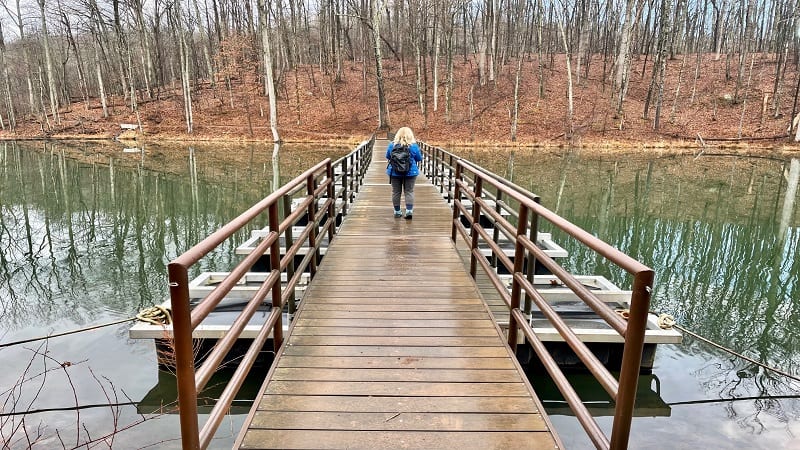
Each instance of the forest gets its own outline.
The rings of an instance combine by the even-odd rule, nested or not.
[[[800,33],[796,0],[509,0],[255,0],[0,0],[0,138],[79,138],[322,141],[354,139],[408,125],[431,141],[529,144],[634,143],[676,142],[691,145],[738,142],[771,146],[789,144],[800,134],[791,124],[798,111]]]

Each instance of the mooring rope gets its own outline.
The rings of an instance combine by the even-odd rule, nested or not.
[[[163,325],[172,323],[171,313],[169,309],[158,305],[152,306],[142,310],[136,315],[136,319],[156,325]]]
[[[26,343],[74,334],[120,324],[136,320],[150,323],[156,325],[163,325],[171,323],[171,314],[169,309],[156,305],[141,310],[136,316],[106,323],[58,333],[5,343],[0,343],[0,348],[3,348]]]
[[[699,340],[728,353],[765,369],[796,381],[800,382],[800,377],[788,373],[775,367],[763,363],[753,359],[693,332],[678,324],[672,315],[665,313],[661,313],[654,311],[649,312],[658,317],[657,321],[659,328],[666,329],[675,328]],[[618,309],[614,311],[625,319],[629,319],[630,311],[627,309]]]

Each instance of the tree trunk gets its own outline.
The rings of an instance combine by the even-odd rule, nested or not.
[[[433,77],[433,110],[435,113],[438,109],[439,81],[439,64],[441,41],[441,33],[442,31],[440,26],[438,26],[438,22],[434,22],[434,52],[432,65]],[[442,11],[435,11],[434,15],[437,17]]]
[[[96,62],[95,66],[96,68],[96,74],[98,85],[98,89],[104,118],[108,118],[109,116],[105,86],[104,80],[101,68],[101,62],[99,44],[95,39],[94,46],[94,50]]]
[[[56,124],[60,124],[58,91],[56,88],[56,84],[49,38],[47,29],[46,10],[45,0],[37,0],[40,10],[41,16],[40,20],[45,56],[46,68],[48,91],[51,111],[53,116],[53,119]]]
[[[739,43],[738,65],[736,85],[734,95],[734,102],[741,102],[740,93],[743,86],[747,60],[747,56],[750,49],[750,45],[752,38],[752,24],[751,17],[753,6],[749,0],[741,0],[741,29]]]
[[[670,27],[668,23],[669,19],[669,12],[670,6],[668,3],[669,0],[665,0],[662,5],[663,10],[661,19],[665,21],[662,27],[662,35],[664,36],[661,48],[659,50],[658,61],[655,67],[657,72],[656,91],[655,115],[654,116],[653,129],[657,131],[660,130],[660,120],[665,86],[664,86],[666,67],[667,54],[668,50],[667,45],[669,37],[669,31]]]
[[[79,89],[87,111],[89,108],[89,99],[88,86],[84,70],[83,59],[75,40],[71,23],[67,14],[59,3],[58,8],[62,26],[64,27],[65,37],[68,43],[68,48],[72,50],[76,60],[76,68],[78,75]],[[68,95],[66,99],[70,99]]]
[[[25,46],[26,38],[24,23],[20,4],[20,0],[16,0],[16,10],[12,18],[14,20],[18,30],[19,36],[19,41],[24,44],[22,46],[22,56],[25,76],[28,93],[28,101],[31,114],[35,115],[39,112],[39,107],[36,98],[32,75],[34,72],[27,44]],[[10,16],[12,14],[9,8],[5,8],[9,11]]]
[[[519,91],[522,68],[523,56],[519,55],[517,58],[517,65],[515,79],[513,101],[513,110],[511,132],[511,141],[516,143],[519,117]]]
[[[2,23],[0,23],[0,70],[2,74],[3,94],[5,98],[6,111],[8,118],[9,127],[13,132],[16,128],[16,116],[11,89],[9,73],[5,58],[6,56],[6,48]]]
[[[273,142],[278,143],[281,141],[278,131],[277,114],[277,97],[274,80],[272,56],[270,37],[270,33],[267,8],[264,0],[258,0],[259,20],[259,28],[261,33],[262,53],[262,60],[265,72],[265,91],[269,98],[270,126],[273,137]]]
[[[187,128],[187,133],[193,133],[193,113],[190,66],[190,51],[187,39],[187,34],[184,30],[182,24],[183,18],[180,7],[180,2],[174,4],[173,18],[175,35],[178,42],[180,73],[184,104],[184,115]]]
[[[497,11],[494,6],[494,0],[487,0],[489,11],[489,25],[488,29],[490,33],[488,60],[488,81],[493,82],[495,81],[495,64],[497,56],[497,48],[498,42],[497,38],[499,23]]]
[[[543,31],[543,21],[544,9],[542,4],[542,0],[538,0],[538,4],[539,14],[537,14],[537,29],[538,43],[537,47],[538,57],[538,77],[539,81],[538,85],[539,89],[538,90],[539,98],[542,99],[545,97],[545,82],[544,61],[543,46],[544,48]]]
[[[134,0],[130,3],[133,10],[134,22],[141,50],[140,56],[142,67],[142,78],[144,82],[145,91],[148,98],[153,98],[153,83],[154,71],[152,57],[151,38],[147,31],[147,26],[144,17],[143,4],[143,0]]]
[[[571,63],[571,55],[565,28],[565,23],[567,19],[566,11],[563,11],[563,20],[558,20],[558,27],[561,33],[562,39],[562,43],[565,55],[567,86],[567,93],[568,105],[566,121],[565,136],[568,139],[572,139],[574,130],[573,117],[574,112],[573,101],[573,87]]]
[[[455,51],[454,47],[455,31],[455,11],[449,19],[449,26],[445,36],[446,60],[446,73],[445,96],[445,114],[447,123],[451,123],[452,119],[452,106],[454,87],[454,65]]]
[[[614,111],[616,117],[624,117],[624,101],[627,89],[630,66],[630,46],[634,25],[635,18],[638,14],[639,2],[636,0],[627,0],[624,21],[622,29],[621,37],[614,68],[614,76],[612,88],[615,100],[615,107]]]
[[[714,44],[715,60],[719,60],[721,56],[723,40],[724,26],[723,26],[726,19],[727,5],[728,0],[721,0],[718,8],[716,2],[712,1],[712,3],[715,13],[714,36]]]
[[[205,29],[202,25],[200,10],[197,0],[193,0],[193,3],[198,24],[199,36],[203,52],[207,72],[207,76],[213,87],[215,79],[215,73],[212,61],[211,37],[205,33]]]
[[[374,48],[374,53],[378,101],[378,129],[388,131],[390,128],[388,107],[386,97],[384,85],[382,59],[380,29],[383,9],[386,0],[370,0],[370,5],[372,8],[372,32]]]

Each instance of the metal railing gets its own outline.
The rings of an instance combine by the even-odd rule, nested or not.
[[[470,273],[474,278],[479,265],[510,310],[508,341],[512,349],[516,349],[520,330],[539,358],[596,448],[625,449],[628,443],[644,342],[654,271],[539,204],[538,197],[524,189],[448,152],[422,143],[421,147],[426,156],[423,169],[453,205],[452,237],[453,241],[460,235],[470,248]],[[537,231],[542,220],[572,237],[599,255],[626,271],[633,277],[629,319],[625,320],[537,246]],[[625,340],[619,379],[615,377],[576,335],[533,285],[533,265],[542,264]],[[603,432],[542,342],[531,328],[529,315],[533,303],[563,338],[616,404],[610,439]],[[498,232],[503,233],[514,245],[513,260],[504,254],[497,241]],[[511,293],[497,274],[494,261],[504,266],[512,275]],[[493,249],[491,259],[485,258],[478,247],[481,242]],[[492,223],[493,235],[480,223],[482,214]],[[469,231],[463,222],[468,222]]]
[[[334,162],[328,158],[312,167],[256,204],[236,218],[169,263],[168,267],[182,445],[182,449],[198,449],[207,447],[264,345],[272,333],[274,348],[276,353],[283,341],[282,311],[285,304],[293,313],[295,289],[306,267],[313,279],[320,256],[321,235],[327,233],[330,241],[336,231],[337,214],[346,214],[361,185],[372,156],[374,137],[362,143],[350,154]],[[206,255],[246,226],[254,226],[255,219],[265,213],[267,217],[269,231],[251,253],[245,257],[215,289],[194,307],[190,308],[189,287],[189,269]],[[224,335],[196,370],[192,333],[214,309],[256,262],[263,257],[269,257],[270,273]],[[269,316],[238,365],[202,428],[198,425],[197,398],[241,334],[250,319],[270,294],[271,310]],[[294,257],[307,240],[309,251],[296,268]],[[297,237],[292,236],[292,228],[305,215],[308,222]],[[285,235],[285,255],[281,257],[280,235]],[[287,273],[287,286],[282,286],[281,275]]]

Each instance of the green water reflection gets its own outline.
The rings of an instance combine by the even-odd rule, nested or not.
[[[160,302],[166,294],[166,263],[316,161],[346,154],[351,148],[282,148],[276,171],[270,146],[197,146],[153,147],[125,152],[120,146],[93,144],[0,144],[0,343],[130,317],[143,307]],[[544,205],[654,268],[657,275],[652,308],[674,314],[680,323],[708,338],[791,373],[799,373],[800,270],[798,252],[800,233],[797,194],[788,195],[793,165],[787,160],[722,156],[602,156],[534,150],[525,152],[456,150],[460,154],[540,195]],[[640,388],[643,398],[634,422],[631,448],[697,448],[783,448],[800,444],[800,404],[791,398],[753,399],[749,397],[797,395],[799,386],[690,338],[679,346],[660,346],[654,371]],[[6,370],[0,372],[0,402],[12,397],[24,409],[64,406],[79,404],[108,402],[105,392],[154,403],[170,377],[157,373],[153,343],[129,340],[125,324],[96,331],[50,340],[43,348],[34,343],[0,349]],[[107,409],[82,411],[80,419],[88,428],[77,432],[75,413],[44,413],[28,419],[44,425],[43,435],[53,439],[56,428],[69,442],[86,441],[113,430],[113,416]],[[116,436],[117,448],[136,448],[151,444],[161,448],[179,448],[176,416],[147,415],[148,420]],[[555,239],[571,253],[565,265],[575,273],[604,275],[625,289],[630,282],[626,275],[586,252],[565,236],[556,234]],[[589,448],[575,422],[541,383],[544,399],[568,448]],[[226,270],[238,260],[230,247],[223,247],[203,260],[201,269]],[[601,410],[607,402],[590,381],[579,380],[600,413],[600,425],[610,431],[610,420]],[[241,417],[230,416],[214,446],[229,449]],[[140,409],[122,407],[118,424],[138,423]],[[34,375],[50,370],[46,383],[31,382],[23,389],[12,390],[23,379],[42,380]],[[14,442],[8,430],[20,422],[0,418],[4,441]],[[57,364],[70,361],[68,372]]]

